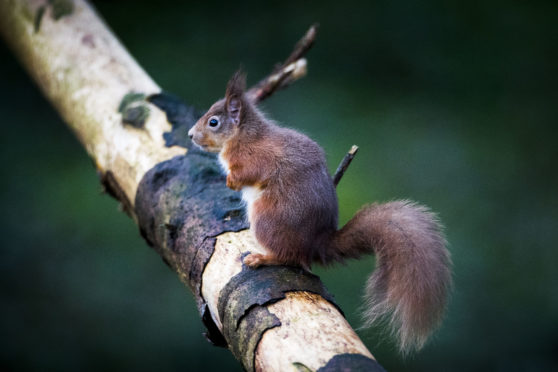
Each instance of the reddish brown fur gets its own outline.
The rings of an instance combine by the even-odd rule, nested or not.
[[[228,84],[225,98],[215,103],[189,132],[195,143],[209,151],[218,151],[227,171],[227,187],[242,191],[248,200],[249,220],[258,242],[266,249],[267,254],[251,254],[243,261],[250,266],[285,264],[309,268],[313,262],[327,264],[374,253],[377,258],[377,268],[369,280],[367,287],[368,308],[365,312],[367,325],[380,318],[388,318],[399,339],[402,352],[421,347],[430,333],[439,323],[443,313],[451,281],[449,256],[437,218],[425,207],[406,201],[370,205],[362,209],[341,230],[337,230],[338,206],[334,185],[328,173],[323,150],[310,138],[293,130],[279,127],[266,119],[244,95],[245,77],[238,72]],[[209,123],[212,118],[220,120],[218,128],[210,128]]]

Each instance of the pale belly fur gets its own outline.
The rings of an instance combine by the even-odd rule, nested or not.
[[[253,205],[257,199],[261,196],[262,191],[259,188],[250,186],[246,186],[242,188],[242,198],[246,204],[246,205],[248,220],[252,223],[253,219],[252,217]]]
[[[250,186],[246,186],[241,189],[242,195],[242,200],[246,203],[247,215],[249,221],[252,222],[252,213],[253,205],[257,199],[261,196],[261,189],[254,187]],[[218,158],[220,164],[223,169],[226,172],[227,176],[230,172],[228,162],[222,157],[222,152],[220,152]]]

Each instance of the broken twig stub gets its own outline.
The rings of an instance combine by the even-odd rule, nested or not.
[[[354,145],[351,148],[342,160],[337,169],[333,177],[333,180],[334,186],[337,186],[344,174],[350,164],[358,151],[358,146]]]
[[[284,62],[276,67],[270,75],[260,81],[246,92],[247,96],[254,102],[257,103],[272,95],[276,91],[286,87],[295,81],[306,75],[307,71],[307,62],[304,56],[313,45],[317,34],[318,24],[313,24],[303,37],[295,46],[292,52]]]

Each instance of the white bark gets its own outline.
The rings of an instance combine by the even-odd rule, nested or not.
[[[128,199],[133,205],[138,183],[146,172],[159,162],[184,153],[184,148],[165,148],[162,133],[171,130],[164,113],[149,104],[150,114],[143,131],[130,126],[123,126],[117,108],[123,97],[130,92],[141,92],[147,95],[161,92],[160,88],[142,69],[87,3],[83,1],[74,1],[73,13],[56,21],[52,18],[52,7],[46,6],[38,32],[35,32],[34,20],[39,8],[48,2],[40,0],[1,0],[0,5],[1,28],[5,39],[18,54],[23,63],[38,85],[79,139],[102,173],[111,170]]]

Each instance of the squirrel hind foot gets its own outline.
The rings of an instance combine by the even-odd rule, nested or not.
[[[298,267],[310,272],[310,266],[301,263],[293,264],[288,262],[284,262],[280,260],[275,256],[271,254],[249,253],[242,260],[245,265],[251,268],[255,269],[261,266],[269,266],[286,265]]]
[[[261,266],[275,265],[279,264],[274,257],[268,254],[251,253],[244,257],[243,262],[247,266],[255,269]]]

